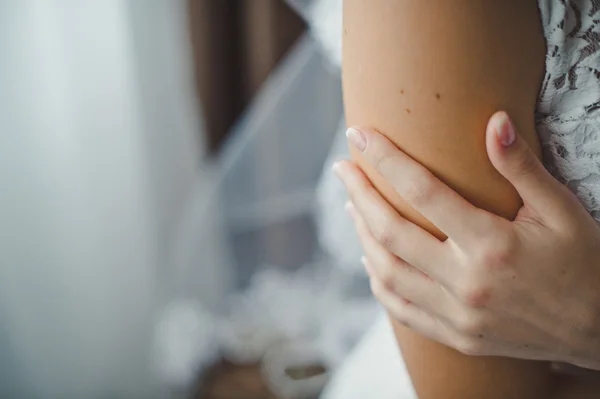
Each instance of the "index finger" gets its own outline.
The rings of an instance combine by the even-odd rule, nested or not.
[[[408,204],[432,223],[448,237],[459,244],[463,242],[470,242],[481,233],[483,226],[488,225],[487,218],[492,215],[474,206],[436,177],[426,168],[400,150],[390,141],[379,133],[372,130],[351,128],[347,132],[348,139],[362,154],[364,158],[394,189]]]

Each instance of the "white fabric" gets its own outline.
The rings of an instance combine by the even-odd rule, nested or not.
[[[309,342],[319,350],[324,361],[331,366],[335,366],[341,362],[349,350],[365,330],[365,326],[372,322],[380,309],[378,304],[370,298],[357,298],[348,293],[348,287],[352,282],[345,273],[329,263],[319,263],[304,266],[294,273],[285,272],[273,267],[259,271],[253,277],[248,289],[232,298],[230,302],[229,311],[218,321],[219,343],[223,354],[228,360],[240,364],[258,362],[269,349],[282,343],[295,344],[299,342]]]
[[[135,1],[107,0],[87,2],[54,0],[0,2],[0,170],[0,390],[0,398],[139,398],[165,397],[157,389],[150,360],[155,320],[168,291],[174,291],[168,283],[184,280],[168,267],[170,240],[176,237],[182,210],[195,184],[202,185],[209,177],[199,173],[203,149],[188,48],[185,1]],[[218,277],[204,281],[206,299],[224,290]],[[214,267],[216,276],[222,266],[216,262],[203,267]],[[210,259],[217,246],[211,245],[205,254]],[[204,227],[210,231],[210,217]]]
[[[548,49],[546,67],[546,73],[537,108],[538,118],[538,133],[545,152],[545,161],[550,171],[573,191],[596,219],[600,222],[600,0],[557,1],[543,0],[540,3]]]
[[[546,74],[539,98],[536,116],[538,132],[545,154],[545,163],[554,176],[569,186],[595,218],[600,222],[600,0],[540,0],[539,5],[547,43]],[[402,359],[397,354],[389,324],[381,322],[372,327],[371,332],[338,373],[324,398],[329,399],[357,399],[367,397],[412,399],[409,380]],[[343,264],[350,264],[347,259],[356,255],[359,242],[345,214],[341,212],[348,197],[338,181],[330,177],[329,165],[326,166],[319,190],[319,200],[324,218],[320,233],[322,243],[331,254],[339,256]],[[313,29],[333,64],[341,66],[342,21],[341,16],[342,0],[315,0],[310,15]],[[342,127],[331,151],[331,158],[349,157]],[[378,356],[392,352],[394,356]]]
[[[381,315],[373,325],[338,370],[321,396],[321,399],[418,399],[413,388],[405,365],[398,350],[394,334],[387,316]]]

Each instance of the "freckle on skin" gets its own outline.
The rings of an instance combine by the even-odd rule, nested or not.
[[[411,112],[412,111],[408,108],[405,109],[407,110],[405,110],[407,114],[410,114]]]
[[[483,340],[484,336],[483,334],[479,334],[478,336],[481,340],[482,338]]]
[[[404,90],[402,88],[400,91],[400,94],[404,94]]]
[[[436,97],[439,101],[441,98],[441,97],[440,93],[436,93]]]

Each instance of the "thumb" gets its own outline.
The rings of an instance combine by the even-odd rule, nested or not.
[[[489,159],[493,165],[514,187],[522,198],[525,205],[531,208],[540,215],[547,214],[559,206],[565,189],[544,167],[528,144],[519,134],[506,112],[501,111],[494,114],[489,121],[486,134],[486,144]]]

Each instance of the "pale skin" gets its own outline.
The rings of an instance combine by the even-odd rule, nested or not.
[[[587,234],[582,242],[576,232],[594,232],[595,224],[568,190],[549,177],[540,185],[516,184],[504,171],[520,176],[535,166],[540,152],[533,121],[535,104],[543,72],[545,48],[535,0],[427,0],[344,0],[344,95],[348,124],[356,126],[366,146],[363,151],[354,145],[352,154],[357,163],[340,163],[336,169],[347,185],[365,252],[374,291],[395,321],[396,336],[420,399],[519,398],[588,398],[596,385],[575,379],[557,383],[546,360],[578,361],[582,366],[594,361],[581,353],[588,353],[590,341],[577,341],[595,326],[593,308],[582,306],[557,328],[556,321],[574,306],[596,300],[592,280],[581,286],[577,296],[569,295],[577,278],[594,266],[586,254],[599,243]],[[507,109],[519,134],[510,148],[527,148],[530,156],[525,164],[502,163],[510,151],[503,151],[496,134],[483,134],[489,117],[498,109]],[[540,221],[573,221],[562,213],[560,219],[545,219],[557,204],[566,205],[585,225],[567,223],[538,226]],[[548,263],[563,260],[559,274],[550,274]],[[536,252],[536,271],[524,256]],[[572,244],[578,244],[576,258],[565,255]],[[541,319],[531,316],[542,305],[547,305]],[[560,349],[547,356],[541,344]],[[497,114],[491,122],[508,121],[506,114]],[[540,281],[540,291],[531,291],[531,282]],[[585,267],[573,268],[573,263],[583,258]]]

